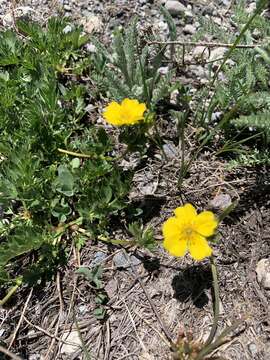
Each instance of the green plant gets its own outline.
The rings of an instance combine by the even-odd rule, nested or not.
[[[88,70],[91,62],[82,47],[88,40],[79,27],[71,27],[66,20],[51,18],[45,29],[35,23],[18,21],[17,27],[24,37],[22,38],[12,31],[0,32],[0,51],[1,55],[0,68],[0,121],[1,135],[0,188],[3,217],[0,221],[0,283],[12,284],[10,292],[23,281],[33,284],[36,280],[53,274],[53,269],[65,262],[66,243],[60,239],[65,239],[67,234],[77,235],[75,228],[82,225],[95,237],[102,234],[107,236],[107,227],[112,216],[116,216],[126,205],[125,199],[128,192],[132,174],[116,166],[116,159],[107,155],[113,148],[113,141],[103,128],[93,125],[85,126],[87,86],[82,80],[79,84],[70,80],[70,73],[79,75]],[[83,158],[72,155],[82,152],[88,154]],[[34,256],[25,262],[26,255],[31,252]],[[71,151],[61,150],[67,148]]]
[[[270,34],[270,28],[269,23],[265,17],[260,14],[266,5],[266,1],[259,1],[257,5],[257,9],[255,13],[249,15],[246,11],[246,1],[241,1],[236,3],[234,8],[233,21],[239,32],[245,28],[245,32],[241,35],[241,44],[252,45],[258,41],[258,47],[253,46],[243,49],[239,48],[229,49],[225,55],[225,58],[218,72],[222,71],[225,81],[219,82],[215,82],[214,93],[207,111],[205,115],[200,116],[201,121],[200,126],[204,126],[209,128],[209,124],[223,130],[225,137],[225,143],[222,147],[237,153],[242,153],[241,145],[245,142],[250,145],[249,139],[256,136],[256,141],[252,141],[255,146],[250,147],[251,151],[256,157],[257,152],[253,149],[260,149],[264,152],[269,142],[269,134],[270,124],[268,120],[269,110],[269,99],[268,88],[270,64],[268,53],[268,44],[267,40]],[[236,32],[219,32],[214,23],[210,20],[206,21],[202,19],[202,29],[200,34],[196,34],[197,40],[207,32],[213,33],[220,42],[229,43],[235,43],[237,39]],[[212,117],[215,110],[221,112],[221,120],[213,125],[214,121]],[[204,144],[212,138],[213,133],[204,140]],[[222,153],[222,148],[217,152]],[[210,70],[213,64],[209,64]],[[263,42],[263,47],[259,44]],[[216,73],[213,77],[217,78]],[[248,20],[248,28],[246,25]],[[233,141],[229,140],[233,137]]]
[[[97,319],[102,320],[106,315],[106,310],[104,306],[108,300],[108,298],[106,292],[104,291],[104,287],[102,281],[101,281],[103,269],[99,266],[97,266],[90,270],[90,269],[85,267],[81,267],[75,272],[78,274],[84,276],[86,280],[88,280],[90,287],[95,290],[95,302],[97,306],[95,310],[94,311],[94,315],[95,315]]]
[[[96,52],[92,57],[95,73],[95,80],[98,87],[111,99],[120,101],[126,98],[135,98],[142,102],[146,103],[149,110],[154,111],[159,101],[165,98],[169,95],[172,88],[172,79],[174,72],[171,70],[163,76],[159,70],[163,64],[165,59],[165,47],[154,45],[148,45],[146,36],[140,36],[137,29],[137,21],[135,18],[126,31],[119,29],[115,30],[112,45],[106,49],[97,39],[93,38],[92,41],[96,47]]]

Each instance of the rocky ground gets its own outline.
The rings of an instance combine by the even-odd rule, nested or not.
[[[106,360],[136,359],[147,360],[164,360],[172,358],[162,324],[165,324],[172,339],[176,339],[183,327],[193,332],[194,336],[203,339],[207,336],[212,320],[211,275],[207,261],[197,264],[185,259],[175,259],[168,256],[162,249],[155,255],[139,250],[129,254],[119,248],[111,248],[104,245],[93,245],[90,240],[80,254],[72,254],[69,266],[62,277],[42,288],[39,293],[23,290],[18,301],[12,308],[1,311],[0,339],[8,343],[17,325],[26,302],[25,317],[18,331],[14,349],[25,359],[33,360],[46,359],[61,359],[72,360],[84,358],[78,346],[81,342],[77,330],[78,325],[91,359]],[[183,183],[182,200],[201,206],[219,207],[233,200],[239,200],[237,210],[221,227],[221,240],[215,251],[220,275],[221,299],[220,329],[232,325],[236,319],[247,318],[246,322],[238,328],[233,337],[221,348],[220,353],[224,358],[234,360],[267,360],[270,352],[269,339],[270,324],[269,313],[269,279],[266,260],[270,253],[269,238],[270,199],[268,169],[261,169],[256,172],[231,172],[225,169],[223,161],[213,160],[207,152],[193,164],[189,178]],[[160,4],[164,5],[173,16],[177,25],[178,35],[181,40],[190,40],[199,29],[198,16],[211,16],[219,26],[230,27],[230,11],[232,0],[209,1],[105,0],[30,0],[18,1],[0,0],[0,19],[3,28],[12,27],[14,17],[26,16],[43,23],[52,15],[61,14],[83,25],[85,32],[97,34],[106,41],[110,40],[113,27],[126,25],[130,18],[136,15],[142,27],[151,26],[160,37],[168,33],[167,25],[159,11]],[[150,224],[159,228],[163,221],[179,203],[180,199],[177,189],[177,148],[169,141],[164,149],[170,161],[161,167],[158,158],[149,159],[145,167],[136,174],[134,181],[134,197],[143,198],[142,204],[148,211]],[[105,289],[109,297],[107,307],[109,316],[102,323],[93,316],[95,303],[91,288],[80,278],[74,275],[74,268],[77,263],[91,267],[103,264]],[[190,83],[196,88],[208,81],[205,69],[202,65],[191,65],[181,81]],[[189,56],[194,57],[201,55],[199,48],[191,49]],[[218,58],[223,49],[218,49],[207,55]],[[255,2],[250,1],[247,6],[250,10],[254,9]],[[69,317],[73,312],[76,322]],[[154,312],[153,307],[157,310],[158,316]]]

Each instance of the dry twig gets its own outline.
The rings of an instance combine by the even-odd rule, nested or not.
[[[59,312],[57,324],[55,330],[54,336],[52,340],[48,350],[44,358],[44,360],[48,360],[51,352],[55,343],[58,333],[63,312],[64,306],[63,298],[62,295],[60,278],[60,274],[58,271],[57,276],[57,287],[59,302],[60,306],[59,308]]]
[[[13,343],[15,340],[16,336],[23,321],[24,315],[26,311],[28,305],[32,295],[33,289],[32,287],[28,296],[22,311],[19,321],[13,334],[9,345],[8,348],[8,350],[12,347]]]
[[[248,49],[258,47],[263,47],[263,44],[251,44],[247,45],[245,44],[241,44],[234,46],[234,44],[224,43],[216,43],[202,42],[174,41],[169,41],[165,42],[159,41],[149,41],[148,44],[149,45],[155,44],[167,46],[174,45],[179,45],[184,47],[187,46],[199,47],[199,46],[211,48],[217,47],[230,48],[234,47],[237,48]]]
[[[12,353],[7,349],[0,345],[0,352],[8,356],[13,360],[23,360],[22,358]]]

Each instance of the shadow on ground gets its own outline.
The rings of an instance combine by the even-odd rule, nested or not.
[[[201,265],[189,267],[189,268],[180,272],[173,278],[172,282],[172,286],[174,290],[174,297],[181,302],[185,302],[191,299],[194,305],[198,308],[202,308],[208,303],[209,299],[206,290],[212,288],[212,278],[211,271],[210,267]]]

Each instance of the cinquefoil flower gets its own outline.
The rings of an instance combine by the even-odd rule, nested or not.
[[[206,238],[213,235],[218,224],[218,223],[214,215],[211,211],[204,211],[199,214],[198,215],[195,209],[190,203],[176,209],[174,211],[175,216],[168,219],[163,225],[162,232],[163,230],[164,241],[163,246],[172,256],[184,256],[188,250],[190,254],[195,260],[201,260],[211,255],[212,254],[212,250],[207,241]]]
[[[113,125],[119,126],[126,125],[132,125],[144,119],[143,115],[146,110],[146,105],[143,103],[139,103],[137,100],[125,98],[120,104],[114,101],[109,104],[105,109],[103,113],[105,120],[109,123]]]

